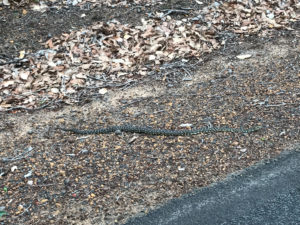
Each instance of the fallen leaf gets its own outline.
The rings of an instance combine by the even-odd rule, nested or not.
[[[156,59],[156,56],[154,55],[149,55],[149,60],[152,61]]]
[[[86,82],[82,79],[72,79],[69,83],[73,86],[80,86],[84,84]]]
[[[25,50],[23,50],[19,52],[19,59],[23,59],[25,56]]]
[[[51,88],[51,92],[56,94],[60,92],[58,88]]]
[[[53,49],[54,45],[53,44],[52,39],[50,39],[44,44],[47,46],[51,49]]]
[[[99,94],[103,95],[107,93],[109,91],[105,88],[103,88],[99,90]]]
[[[252,57],[252,55],[250,54],[242,54],[237,56],[235,56],[239,59],[246,59]]]
[[[30,71],[22,71],[19,73],[19,77],[23,80],[27,80],[29,75],[30,75]]]
[[[13,85],[14,83],[14,81],[13,80],[9,80],[7,81],[3,81],[2,83],[3,87],[7,87]]]
[[[31,5],[31,9],[34,11],[38,11],[43,13],[44,12],[48,9],[48,7],[45,3],[41,2],[38,4],[33,4]]]
[[[48,201],[48,199],[43,199],[39,202],[42,204]]]
[[[7,6],[11,5],[10,4],[8,0],[3,0],[2,3]]]

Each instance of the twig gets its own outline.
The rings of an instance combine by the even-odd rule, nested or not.
[[[15,64],[19,63],[28,62],[28,59],[23,59],[25,58],[21,59],[16,59],[6,62],[0,62],[0,66],[10,64]]]
[[[164,17],[171,14],[175,13],[180,14],[189,14],[189,11],[180,9],[166,9],[161,11],[166,12],[162,17]]]
[[[275,105],[265,105],[265,107],[277,107],[286,105],[287,104],[283,102],[283,103]]]
[[[159,110],[152,113],[154,114],[161,113],[161,112],[165,112],[165,110]]]
[[[14,161],[22,159],[28,156],[29,154],[33,149],[30,145],[26,150],[17,156],[15,157],[6,157],[1,159],[1,161],[6,162],[10,161]]]
[[[39,110],[44,108],[48,106],[53,103],[59,103],[63,101],[61,100],[59,100],[55,102],[56,101],[53,101],[55,100],[51,101],[39,107],[35,108],[27,108],[24,106],[18,106],[10,108],[6,110],[3,111],[6,112],[10,112],[8,111],[18,110],[20,109],[30,111]]]
[[[136,81],[132,80],[128,80],[127,82],[118,84],[113,83],[109,83],[99,86],[93,87],[89,86],[85,88],[90,89],[106,88],[124,87],[124,86],[127,87],[131,84],[136,83]],[[94,78],[90,77],[92,79],[96,79],[98,78]]]
[[[87,75],[88,78],[99,81],[99,80],[102,81],[103,81],[103,79],[94,77],[92,76]]]
[[[134,100],[126,104],[121,107],[123,109],[130,105],[134,104],[135,103],[143,101],[149,99],[147,98],[142,98],[140,99]]]
[[[165,9],[160,11],[165,12],[167,12],[160,16],[153,16],[152,13],[148,13],[148,17],[151,18],[157,19],[161,19],[166,16],[168,15],[177,13],[178,14],[189,14],[189,11],[187,10],[193,10],[191,9],[188,8],[184,9]]]

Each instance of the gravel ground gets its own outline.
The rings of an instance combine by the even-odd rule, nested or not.
[[[173,88],[168,81],[151,79],[142,84],[122,90],[111,90],[106,97],[81,106],[68,106],[55,110],[42,110],[29,113],[1,114],[0,148],[2,183],[2,194],[1,205],[9,214],[1,218],[2,224],[9,220],[11,224],[43,224],[50,223],[73,224],[104,224],[123,223],[132,215],[143,213],[171,199],[224,178],[229,173],[245,168],[262,159],[274,157],[287,147],[299,143],[299,101],[300,97],[299,54],[299,43],[288,37],[282,38],[278,37],[265,43],[255,39],[231,46],[229,51],[216,53],[202,65],[200,70],[188,81],[174,82]],[[196,127],[212,125],[226,125],[234,127],[249,127],[255,125],[263,125],[263,130],[250,134],[239,134],[223,133],[185,137],[168,137],[127,134],[115,135],[78,136],[56,130],[57,126],[84,128],[93,128],[101,126],[123,124],[126,123],[162,128],[179,129],[179,125],[189,123]],[[253,57],[246,60],[237,60],[234,55],[240,52],[250,52]],[[252,48],[254,41],[259,44]]]

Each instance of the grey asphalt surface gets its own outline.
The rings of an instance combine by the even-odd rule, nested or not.
[[[183,196],[182,198],[172,200],[165,205],[153,211],[142,217],[131,218],[125,225],[188,225],[231,224],[245,224],[250,225],[254,224],[273,225],[281,224],[288,225],[300,224],[300,147],[298,147],[291,151],[282,153],[278,158],[261,162],[238,173],[230,175],[226,180],[201,189],[191,194]]]

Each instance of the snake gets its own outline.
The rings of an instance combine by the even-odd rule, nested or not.
[[[156,129],[149,127],[138,126],[126,125],[122,125],[120,126],[111,126],[103,128],[95,129],[90,129],[84,130],[72,128],[60,128],[58,129],[76,134],[82,135],[101,134],[105,134],[122,132],[131,133],[136,133],[149,135],[172,136],[184,136],[195,135],[203,133],[216,133],[220,132],[243,133],[251,133],[259,130],[263,127],[259,126],[255,126],[248,129],[241,128],[221,127],[205,127],[181,130],[161,129]]]

